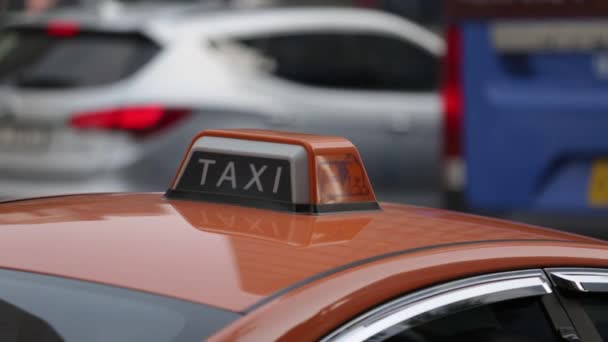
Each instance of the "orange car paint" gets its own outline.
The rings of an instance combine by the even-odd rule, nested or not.
[[[517,242],[522,245],[529,241],[540,245],[546,241],[563,241],[564,246],[575,242],[601,245],[596,240],[550,230],[437,210],[386,204],[378,211],[310,216],[210,203],[167,200],[160,194],[115,194],[70,196],[0,204],[0,267],[74,278],[140,290],[216,306],[233,311],[244,312],[287,288],[295,290],[323,272],[328,277],[345,265],[370,264],[379,256],[388,256],[405,251],[461,245],[473,250],[478,242],[494,241],[497,246]],[[563,242],[554,242],[558,247]]]
[[[440,248],[406,254],[349,269],[323,278],[292,291],[250,313],[212,337],[208,342],[233,341],[315,341],[359,315],[387,301],[419,289],[452,280],[486,273],[556,266],[608,267],[608,248],[604,246],[567,242],[493,242]]]

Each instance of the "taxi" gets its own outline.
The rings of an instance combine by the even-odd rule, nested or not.
[[[166,193],[99,194],[41,198],[0,204],[0,340],[5,341],[289,341],[600,341],[608,339],[608,246],[603,241],[558,231],[446,211],[377,202],[359,153],[349,140],[337,137],[255,130],[209,130],[196,135]]]

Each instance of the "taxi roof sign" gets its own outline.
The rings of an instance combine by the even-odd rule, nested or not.
[[[359,154],[354,145],[346,139],[339,137],[249,129],[235,130],[206,130],[196,136],[190,146],[166,195],[169,199],[184,199],[226,203],[303,213],[318,213],[380,209]]]

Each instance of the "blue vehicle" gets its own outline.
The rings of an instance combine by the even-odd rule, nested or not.
[[[517,211],[568,214],[608,214],[608,0],[564,0],[559,2],[543,0],[453,0],[448,3],[450,23],[447,33],[448,46],[444,95],[446,114],[446,155],[450,158],[461,157],[466,166],[465,201],[470,209],[486,211]]]

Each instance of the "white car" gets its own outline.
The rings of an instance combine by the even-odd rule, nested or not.
[[[397,191],[410,194],[416,203],[433,204],[440,195],[442,124],[441,101],[437,91],[439,66],[445,44],[438,36],[415,24],[395,16],[372,10],[341,8],[277,8],[238,10],[216,5],[124,5],[102,14],[74,8],[36,18],[18,18],[4,28],[0,36],[0,197],[8,198],[88,192],[154,191],[163,189],[170,182],[174,168],[190,138],[204,128],[267,128],[346,136],[359,147],[378,194]]]

